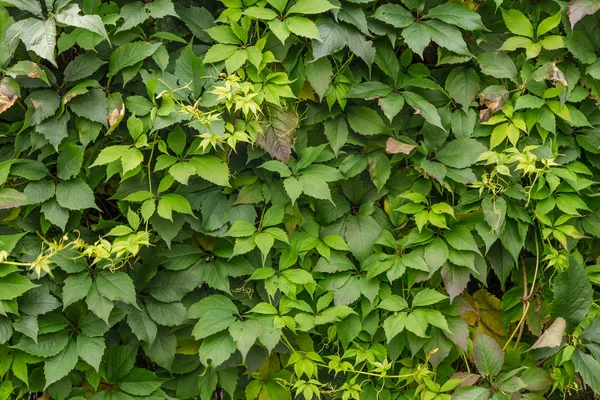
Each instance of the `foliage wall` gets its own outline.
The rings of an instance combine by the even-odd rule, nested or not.
[[[0,10],[0,399],[320,399],[397,400],[592,398],[600,392],[600,265],[600,204],[597,181],[600,176],[600,3],[596,0],[394,0],[242,0],[200,1],[2,0]]]

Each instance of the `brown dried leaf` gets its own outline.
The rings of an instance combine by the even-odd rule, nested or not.
[[[557,317],[551,325],[534,344],[531,348],[532,349],[544,348],[548,347],[550,348],[559,346],[562,342],[563,337],[566,326],[566,321],[561,317]]]
[[[107,133],[111,133],[116,128],[123,118],[125,114],[125,106],[122,97],[121,93],[112,93],[107,96],[108,112],[108,119],[109,129]]]
[[[293,111],[287,111],[280,107],[270,107],[268,113],[270,118],[268,122],[263,125],[263,132],[258,135],[256,142],[261,147],[273,157],[285,163],[289,160],[297,126],[298,126],[298,115]]]
[[[554,62],[549,62],[536,69],[531,75],[530,78],[536,81],[552,80],[554,83],[558,82],[565,86],[568,86],[568,83],[564,74],[556,65]]]
[[[480,111],[480,118],[482,122],[488,121],[494,113],[500,110],[505,105],[508,100],[508,91],[504,87],[498,86],[490,86],[480,93],[480,105],[487,107]]]
[[[569,3],[567,12],[570,22],[572,30],[574,25],[584,17],[587,15],[591,15],[600,10],[600,2],[597,0],[573,0]]]
[[[395,139],[390,137],[386,143],[386,152],[390,154],[397,154],[401,153],[404,154],[409,155],[413,149],[418,146],[403,143]]]
[[[15,103],[18,98],[20,94],[20,88],[17,82],[13,78],[5,77],[0,80],[0,114],[7,110]]]
[[[502,346],[506,340],[506,333],[502,323],[503,319],[501,304],[501,300],[496,297],[484,289],[479,289],[472,297],[467,295],[460,296],[470,303],[474,310],[461,313],[460,317],[471,326],[475,326],[481,332],[493,338]]]

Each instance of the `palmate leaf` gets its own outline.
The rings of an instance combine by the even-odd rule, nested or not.
[[[575,259],[571,258],[569,268],[557,276],[554,283],[554,300],[552,303],[552,315],[556,317],[561,317],[565,319],[567,323],[567,332],[572,332],[577,325],[587,313],[591,305],[593,293],[592,286],[583,268]]]
[[[276,0],[207,2],[206,8],[169,0],[104,2],[96,1],[6,0],[0,6],[0,338],[1,399],[42,393],[53,398],[108,400],[229,397],[250,400],[339,397],[399,398],[409,393],[450,399],[533,398],[567,395],[579,383],[578,396],[598,391],[599,319],[593,316],[594,285],[600,282],[593,237],[599,236],[600,209],[594,193],[600,153],[597,104],[600,94],[598,6],[591,0],[576,0],[540,7],[533,2],[473,1]],[[407,367],[430,364],[432,372],[412,386],[406,371],[381,372],[398,359]],[[376,385],[363,385],[366,372]],[[521,323],[522,303],[530,305]]]

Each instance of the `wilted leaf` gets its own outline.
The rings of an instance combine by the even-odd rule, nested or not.
[[[0,114],[10,108],[16,101],[20,95],[20,88],[16,80],[9,77],[5,77],[0,80]]]
[[[490,86],[480,93],[480,104],[487,108],[480,110],[480,118],[482,122],[487,122],[491,117],[495,113],[504,107],[509,98],[508,91],[504,88],[500,86]]]
[[[401,142],[395,139],[390,137],[386,142],[386,152],[390,154],[400,154],[400,153],[404,154],[409,155],[413,149],[417,147],[416,145],[412,145]]]
[[[530,349],[547,348],[559,347],[562,341],[566,326],[566,321],[561,317],[557,317],[551,325],[540,337],[534,344]]]
[[[287,163],[291,154],[292,147],[295,136],[295,132],[298,125],[298,115],[293,111],[287,111],[279,107],[269,107],[269,123],[263,126],[264,132],[259,135],[256,142],[273,157],[283,162]]]

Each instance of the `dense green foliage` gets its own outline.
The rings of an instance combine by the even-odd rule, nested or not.
[[[242,0],[200,1],[2,0],[0,10],[0,399],[288,399],[399,400],[593,398],[600,390],[600,237],[600,108],[600,3],[596,0],[394,0]]]

